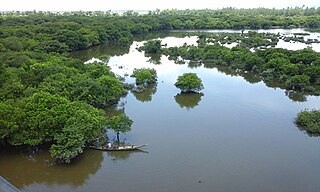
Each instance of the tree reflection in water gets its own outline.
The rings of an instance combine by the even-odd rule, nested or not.
[[[144,91],[140,92],[132,92],[132,93],[138,101],[145,102],[150,102],[152,99],[152,95],[154,95],[157,91],[157,89],[156,84],[155,84],[148,86]]]
[[[197,68],[202,66],[202,63],[197,61],[189,61],[188,66],[190,68]]]
[[[0,151],[0,174],[15,185],[16,187],[21,188],[34,184],[41,184],[52,185],[56,184],[61,185],[65,184],[75,186],[75,187],[83,185],[90,175],[95,174],[101,167],[103,159],[103,151],[85,150],[84,153],[74,160],[69,164],[60,165],[53,162],[47,149],[34,154],[26,151],[25,149],[18,150],[13,148],[3,147]]]
[[[302,127],[296,124],[296,127],[301,131],[308,135],[310,137],[320,137],[320,134],[316,133],[314,133],[307,131],[305,127]]]
[[[201,100],[201,97],[205,95],[202,93],[180,93],[175,96],[175,100],[179,105],[182,109],[183,108],[191,109],[197,106]]]
[[[295,102],[303,102],[307,101],[307,98],[305,94],[304,93],[291,91],[290,90],[285,92],[286,96],[290,97],[288,98]]]
[[[112,159],[113,160],[115,161],[120,160],[127,160],[131,155],[139,153],[150,153],[146,151],[145,151],[138,149],[140,150],[126,151],[109,151],[108,154]]]
[[[83,61],[87,61],[93,58],[99,58],[102,56],[100,55],[105,55],[107,54],[111,56],[121,56],[129,53],[130,48],[129,44],[128,46],[120,46],[108,44],[102,44],[104,45],[94,46],[90,47],[89,49],[85,49],[71,52],[70,55],[75,58],[79,59]]]
[[[161,56],[163,55],[159,54],[147,54],[146,52],[145,57],[148,57],[149,58],[147,62],[158,65],[159,64],[161,64]]]

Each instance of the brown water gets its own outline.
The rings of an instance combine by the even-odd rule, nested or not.
[[[100,46],[76,52],[72,55],[85,60],[107,53],[112,55],[108,65],[119,75],[130,74],[134,68],[143,67],[155,68],[158,73],[158,84],[143,93],[129,93],[126,98],[123,98],[118,106],[105,109],[109,115],[124,112],[134,121],[131,132],[120,137],[131,143],[148,144],[142,151],[110,153],[92,150],[88,150],[70,165],[62,166],[54,165],[45,151],[34,154],[4,148],[0,148],[0,174],[23,191],[46,191],[53,192],[71,191],[146,192],[169,192],[177,191],[192,192],[196,191],[207,192],[217,191],[218,192],[241,191],[316,192],[320,190],[320,137],[310,137],[295,126],[294,119],[297,113],[306,108],[319,108],[319,97],[299,95],[287,95],[284,89],[277,88],[277,84],[271,84],[267,86],[252,74],[237,75],[233,71],[210,64],[201,65],[193,63],[177,64],[163,56],[146,56],[134,49],[142,43],[140,39],[127,48]],[[205,87],[201,94],[187,95],[181,94],[174,84],[178,76],[186,72],[195,72],[202,79]],[[178,38],[161,36],[165,42],[179,45],[184,42],[195,43],[195,37]],[[109,131],[109,138],[115,139],[114,135]],[[126,77],[127,82],[133,82],[132,78]]]

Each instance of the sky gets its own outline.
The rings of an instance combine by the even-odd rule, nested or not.
[[[320,7],[320,0],[265,0],[261,1],[257,0],[159,0],[90,0],[0,0],[0,11],[29,11],[33,10],[42,11],[92,11],[99,10],[103,11],[112,10],[141,10],[170,9],[214,9],[226,7],[245,8],[258,8],[256,7],[274,8],[301,7],[304,5],[310,7]]]

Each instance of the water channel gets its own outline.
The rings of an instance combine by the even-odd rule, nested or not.
[[[36,154],[4,148],[0,148],[0,174],[20,189],[27,192],[43,191],[54,192],[77,191],[75,192],[98,191],[119,192],[123,191],[138,192],[169,192],[178,191],[191,192],[198,191],[205,192],[254,191],[267,192],[271,191],[288,192],[315,192],[320,190],[320,138],[310,136],[296,127],[294,121],[298,112],[305,109],[319,109],[320,99],[315,96],[288,96],[285,90],[265,84],[249,74],[237,75],[227,69],[208,64],[200,65],[192,63],[178,64],[164,56],[156,55],[149,56],[135,49],[147,39],[159,38],[170,46],[178,46],[184,43],[196,44],[197,37],[178,37],[173,34],[161,33],[135,39],[131,47],[122,47],[103,45],[75,52],[71,55],[86,61],[104,54],[111,55],[108,64],[115,73],[126,78],[126,82],[134,82],[129,76],[134,68],[149,67],[157,70],[158,84],[142,93],[130,93],[120,101],[119,105],[105,109],[108,114],[125,112],[134,121],[131,132],[120,137],[131,143],[148,144],[141,152],[116,152],[110,153],[86,149],[84,154],[69,165],[54,165],[45,150]],[[178,76],[187,72],[196,73],[202,79],[205,89],[198,94],[188,95],[181,94],[174,84]],[[291,43],[290,48],[295,49],[295,43]],[[115,139],[110,130],[109,137]]]

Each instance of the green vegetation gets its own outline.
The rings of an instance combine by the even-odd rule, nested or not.
[[[194,73],[186,73],[178,77],[177,82],[176,80],[175,86],[181,90],[181,92],[186,93],[192,93],[197,92],[203,89],[204,87],[200,78]]]
[[[124,114],[119,114],[121,115],[113,116],[107,120],[107,129],[111,129],[115,131],[117,135],[118,146],[119,144],[120,146],[120,141],[119,134],[121,133],[125,133],[130,131],[131,130],[131,126],[133,122],[129,117]]]
[[[162,49],[161,40],[150,40],[146,42],[145,42],[142,47],[139,48],[139,51],[145,51],[145,53],[150,53],[148,54],[152,53],[151,54],[161,53],[161,47]]]
[[[84,147],[91,144],[96,138],[104,136],[104,128],[113,128],[117,134],[128,132],[133,121],[124,115],[107,118],[99,108],[116,103],[126,92],[122,83],[110,70],[105,64],[95,63],[86,65],[80,61],[69,57],[68,52],[100,44],[107,43],[127,46],[132,42],[133,36],[154,31],[176,29],[227,29],[286,28],[301,27],[320,28],[320,8],[298,8],[277,10],[273,9],[239,9],[228,8],[219,10],[189,10],[181,11],[175,10],[153,11],[145,15],[139,15],[132,11],[126,12],[122,17],[109,11],[51,13],[47,12],[0,12],[0,140],[11,145],[29,145],[34,146],[46,143],[51,143],[50,153],[53,157],[63,162],[68,162],[83,152]],[[287,85],[292,90],[319,93],[318,86],[320,82],[320,63],[319,54],[309,49],[297,51],[290,51],[283,49],[268,49],[251,52],[250,48],[260,46],[273,46],[276,41],[275,37],[269,34],[248,33],[239,35],[226,34],[220,37],[216,36],[199,36],[199,46],[187,46],[168,48],[163,48],[160,40],[148,41],[142,49],[148,54],[158,53],[158,56],[149,58],[156,63],[159,63],[159,53],[163,53],[173,58],[181,58],[202,63],[208,61],[237,70],[259,73],[260,77],[267,82],[271,80],[279,80]],[[178,80],[176,86],[184,92],[198,91],[203,88],[201,80],[190,74],[184,79]],[[156,75],[153,71],[143,70],[135,74],[137,84],[149,84],[156,82]],[[216,44],[241,41],[241,45],[230,49]]]
[[[7,61],[2,57],[1,91],[0,96],[1,100],[0,121],[0,139],[14,145],[31,145],[35,146],[40,144],[49,142],[53,144],[50,150],[53,157],[64,162],[68,162],[82,152],[85,145],[91,143],[95,138],[104,134],[102,131],[106,124],[106,119],[101,111],[93,107],[101,107],[116,102],[125,92],[123,85],[106,66],[97,63],[86,65],[79,61],[61,56],[33,52],[26,56],[26,61],[20,67],[11,67],[4,65]],[[7,53],[1,53],[3,57]]]
[[[139,69],[134,69],[133,74],[130,76],[135,77],[136,81],[136,85],[140,85],[147,86],[156,83],[157,79],[157,74],[155,69],[143,68]]]
[[[7,17],[1,18],[0,26],[0,91],[0,140],[11,145],[28,145],[35,146],[45,143],[51,143],[50,152],[53,158],[63,162],[69,163],[74,158],[83,152],[84,147],[91,144],[98,137],[105,137],[104,130],[108,122],[102,110],[97,109],[117,102],[126,92],[123,84],[110,70],[107,66],[101,63],[95,63],[86,65],[80,61],[66,56],[64,52],[97,44],[94,32],[83,29],[80,24],[67,19],[58,21],[58,17],[34,14],[26,17]]]
[[[305,130],[308,134],[313,135],[319,136],[320,134],[320,111],[318,110],[312,110],[310,111],[303,111],[299,113],[296,120],[296,124],[303,130]]]
[[[139,15],[131,11],[126,13],[122,16],[108,12],[94,11],[96,12],[66,12],[62,14],[58,13],[42,12],[2,12],[0,23],[1,26],[0,31],[1,36],[0,49],[7,49],[17,51],[29,50],[38,51],[49,53],[53,52],[62,53],[67,51],[85,48],[94,45],[105,43],[114,43],[122,45],[130,44],[134,35],[146,33],[158,30],[183,29],[257,29],[262,28],[266,29],[273,28],[290,28],[297,27],[320,28],[320,8],[297,8],[277,10],[260,8],[258,9],[240,9],[226,8],[218,10],[171,10],[155,11],[145,15]]]
[[[307,38],[307,40],[305,40],[304,36],[310,35],[311,34],[301,33],[298,33],[294,34],[294,36],[283,36],[279,38],[282,39],[286,42],[298,42],[308,44],[316,43],[320,43],[320,41],[317,39],[313,39]]]
[[[232,48],[228,48],[219,44],[211,44],[206,41],[200,41],[203,43],[198,43],[198,46],[190,45],[191,46],[186,45],[179,47],[162,48],[162,52],[170,58],[170,59],[179,60],[180,58],[194,62],[203,63],[211,63],[220,66],[225,66],[230,68],[239,73],[244,72],[251,72],[259,75],[259,78],[267,83],[271,81],[275,81],[283,83],[287,89],[297,91],[311,93],[316,95],[320,94],[319,86],[320,84],[320,55],[311,49],[307,49],[292,51],[280,48],[273,48],[257,49],[254,53],[246,46],[239,45]]]
[[[206,44],[212,44],[219,43],[223,45],[227,44],[236,43],[240,46],[242,47],[251,48],[257,48],[266,47],[270,46],[273,47],[278,44],[279,38],[279,34],[267,33],[261,33],[250,31],[247,33],[201,33],[195,34],[199,36],[199,41],[198,39],[199,46],[203,46]]]

